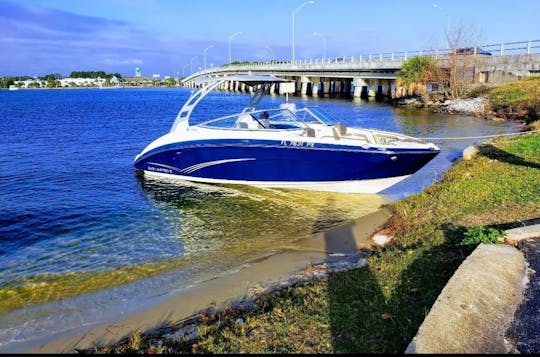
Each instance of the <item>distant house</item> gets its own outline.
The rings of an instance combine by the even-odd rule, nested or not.
[[[84,88],[107,87],[135,86],[139,87],[152,86],[152,79],[143,77],[125,77],[119,78],[113,75],[110,79],[100,78],[70,78],[70,77],[59,79],[60,87],[65,88]],[[43,88],[47,87],[47,82],[36,78],[34,79],[29,79],[22,81],[15,81],[15,85],[20,88]]]
[[[120,85],[121,82],[120,81],[117,77],[113,75],[111,79],[110,80],[110,84],[114,86],[116,86]]]
[[[124,86],[136,87],[134,86],[139,87],[152,86],[152,79],[151,79],[144,77],[123,77],[122,79]]]
[[[62,78],[64,79],[60,79],[61,86],[64,87],[95,87],[103,85],[104,81],[103,79],[99,78]]]

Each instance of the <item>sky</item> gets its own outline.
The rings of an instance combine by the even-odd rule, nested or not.
[[[133,77],[136,67],[140,68],[143,76],[149,77],[153,75],[182,77],[198,70],[229,63],[229,57],[234,61],[254,61],[289,60],[293,57],[293,30],[295,60],[354,56],[393,52],[430,50],[447,47],[443,39],[448,28],[450,32],[462,29],[475,36],[479,45],[534,40],[540,40],[540,0],[313,0],[313,4],[302,0],[11,0],[0,0],[0,76],[16,76],[21,75],[40,76],[51,73],[57,73],[67,76],[73,71],[102,71]]]

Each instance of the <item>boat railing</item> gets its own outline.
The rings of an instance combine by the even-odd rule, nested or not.
[[[425,141],[409,136],[402,134],[395,133],[391,133],[375,129],[366,129],[371,131],[376,143],[389,145],[393,145],[399,142],[410,142],[422,144],[425,144]]]

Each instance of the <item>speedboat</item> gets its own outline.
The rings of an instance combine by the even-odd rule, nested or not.
[[[349,127],[336,120],[316,106],[299,108],[287,100],[275,108],[259,110],[258,106],[263,96],[269,92],[272,85],[282,85],[285,89],[288,80],[272,76],[250,74],[200,79],[196,84],[196,88],[180,110],[169,132],[158,138],[147,146],[134,159],[134,168],[145,175],[214,184],[237,184],[273,188],[283,188],[338,192],[363,193],[377,193],[403,180],[418,171],[437,155],[440,151],[436,145],[402,134],[364,128]],[[251,88],[250,100],[241,112],[215,118],[205,118],[198,124],[190,124],[190,117],[194,109],[206,95],[227,81],[243,83]]]

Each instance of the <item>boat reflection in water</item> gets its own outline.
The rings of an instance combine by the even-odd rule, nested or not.
[[[253,186],[204,184],[177,180],[156,179],[139,175],[138,179],[145,194],[166,217],[168,222],[175,227],[176,236],[184,246],[184,258],[189,260],[193,271],[205,272],[211,275],[233,267],[239,264],[289,248],[295,248],[295,242],[314,234],[345,223],[377,210],[384,201],[383,196],[375,194],[352,194],[283,189],[258,188]]]

